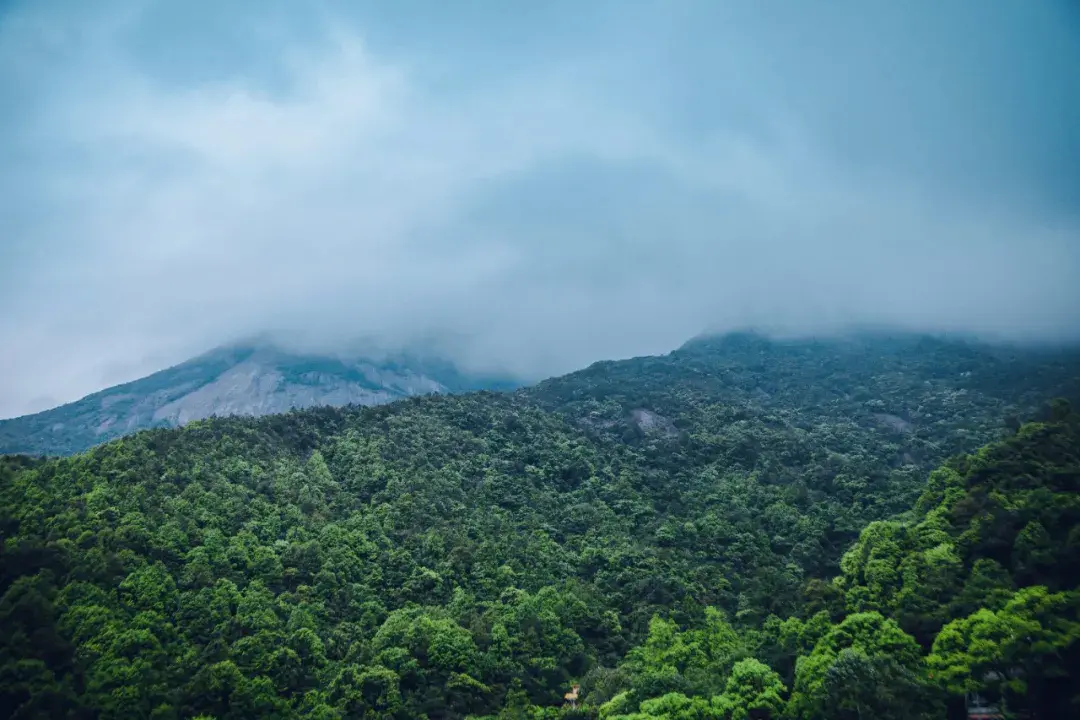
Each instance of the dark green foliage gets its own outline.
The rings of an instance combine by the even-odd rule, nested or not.
[[[66,459],[0,459],[0,717],[286,718],[643,717],[693,718],[931,716],[966,688],[1005,692],[1012,708],[1065,713],[1076,663],[1077,503],[1080,437],[1077,420],[1062,404],[999,443],[926,474],[951,452],[1004,436],[1006,410],[1028,417],[1041,403],[1038,386],[1014,365],[961,345],[877,340],[852,344],[769,344],[752,336],[694,343],[670,356],[605,364],[516,393],[429,397],[376,408],[321,409],[255,419],[216,419],[136,434]],[[973,653],[967,638],[1021,627],[1031,640],[1000,642]],[[1046,358],[1041,382],[1068,390],[1071,375]],[[564,694],[581,684],[577,708],[564,707]],[[914,423],[897,431],[877,414]],[[997,668],[1009,682],[987,681],[984,670]]]

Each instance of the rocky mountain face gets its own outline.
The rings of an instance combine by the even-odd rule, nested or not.
[[[70,454],[119,436],[149,427],[174,426],[213,416],[243,415],[258,416],[320,405],[375,405],[414,395],[464,392],[482,389],[511,389],[518,384],[509,378],[469,375],[445,361],[402,355],[379,360],[293,354],[269,345],[221,348],[145,378],[97,392],[78,401],[32,415],[0,421],[0,453]]]

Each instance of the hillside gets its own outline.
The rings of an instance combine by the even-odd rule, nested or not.
[[[314,717],[327,718],[602,717],[731,718],[775,716],[909,718],[953,704],[992,667],[1022,666],[1033,687],[994,688],[1016,707],[1062,708],[1070,681],[1051,678],[1075,650],[1074,570],[1080,431],[1066,404],[1046,405],[1056,395],[1076,396],[1079,364],[1070,352],[1024,353],[918,337],[782,343],[745,335],[696,340],[668,356],[605,363],[516,392],[417,397],[378,407],[322,408],[258,418],[215,418],[131,435],[67,459],[7,458],[0,468],[0,717]],[[1048,634],[1037,651],[1000,644],[1007,656],[963,657],[951,639],[998,619]],[[998,444],[930,473],[956,451],[972,452],[991,440]],[[579,709],[561,708],[573,682],[581,684]],[[1007,416],[1043,421],[1022,427]]]
[[[664,482],[664,510],[675,511],[695,499],[682,496],[704,472],[717,479],[734,474],[750,475],[766,487],[805,494],[807,502],[836,502],[848,508],[837,517],[843,531],[857,529],[866,505],[875,505],[873,513],[884,516],[907,508],[917,495],[925,474],[951,455],[968,452],[1015,430],[1054,397],[1080,398],[1080,349],[1040,350],[991,346],[915,335],[867,335],[838,340],[778,341],[746,333],[695,339],[669,355],[601,363],[522,391],[525,396],[565,417],[591,437],[630,445]]]
[[[475,376],[461,372],[450,363],[402,354],[380,360],[295,354],[264,344],[224,347],[138,380],[97,392],[78,401],[32,415],[0,421],[0,453],[69,454],[126,434],[151,427],[173,427],[212,416],[243,415],[257,416],[322,405],[375,405],[418,394],[513,388],[517,384],[507,378]]]

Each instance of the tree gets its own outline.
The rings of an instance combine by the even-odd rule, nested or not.
[[[990,690],[1017,708],[1024,706],[1042,708],[1046,703],[1047,681],[1060,676],[1067,670],[1061,654],[1080,640],[1080,623],[1076,617],[1080,600],[1077,593],[1050,593],[1043,585],[1020,589],[998,612],[984,608],[946,625],[938,635],[926,663],[934,680],[948,692],[957,695],[972,691]]]
[[[816,645],[810,654],[797,660],[795,685],[787,711],[801,717],[839,718],[910,718],[918,715],[923,709],[924,699],[920,648],[913,638],[905,633],[896,622],[876,612],[852,614],[830,630]]]
[[[780,714],[783,708],[786,689],[777,673],[763,663],[753,658],[747,658],[736,663],[728,679],[723,693],[713,699],[712,706],[720,712],[725,720],[768,720]]]
[[[648,635],[644,643],[628,653],[626,666],[631,675],[631,685],[639,699],[653,698],[675,692],[688,692],[693,695],[711,696],[723,690],[723,683],[735,662],[748,653],[745,644],[729,623],[722,612],[714,608],[706,608],[703,627],[681,631],[674,622],[655,616],[650,623]]]

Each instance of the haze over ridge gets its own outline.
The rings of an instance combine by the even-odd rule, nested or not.
[[[553,2],[524,11],[493,2],[448,8],[444,3],[230,3],[111,0],[90,6],[69,2],[11,2],[0,9],[0,95],[14,111],[0,115],[0,378],[0,417],[38,410],[156,370],[242,336],[269,331],[295,345],[328,350],[363,335],[391,345],[436,336],[463,365],[533,377],[561,373],[599,359],[668,351],[699,331],[755,325],[790,332],[824,332],[858,323],[1020,340],[1078,339],[1080,251],[1080,18],[1070,3],[757,4],[698,2]]]

